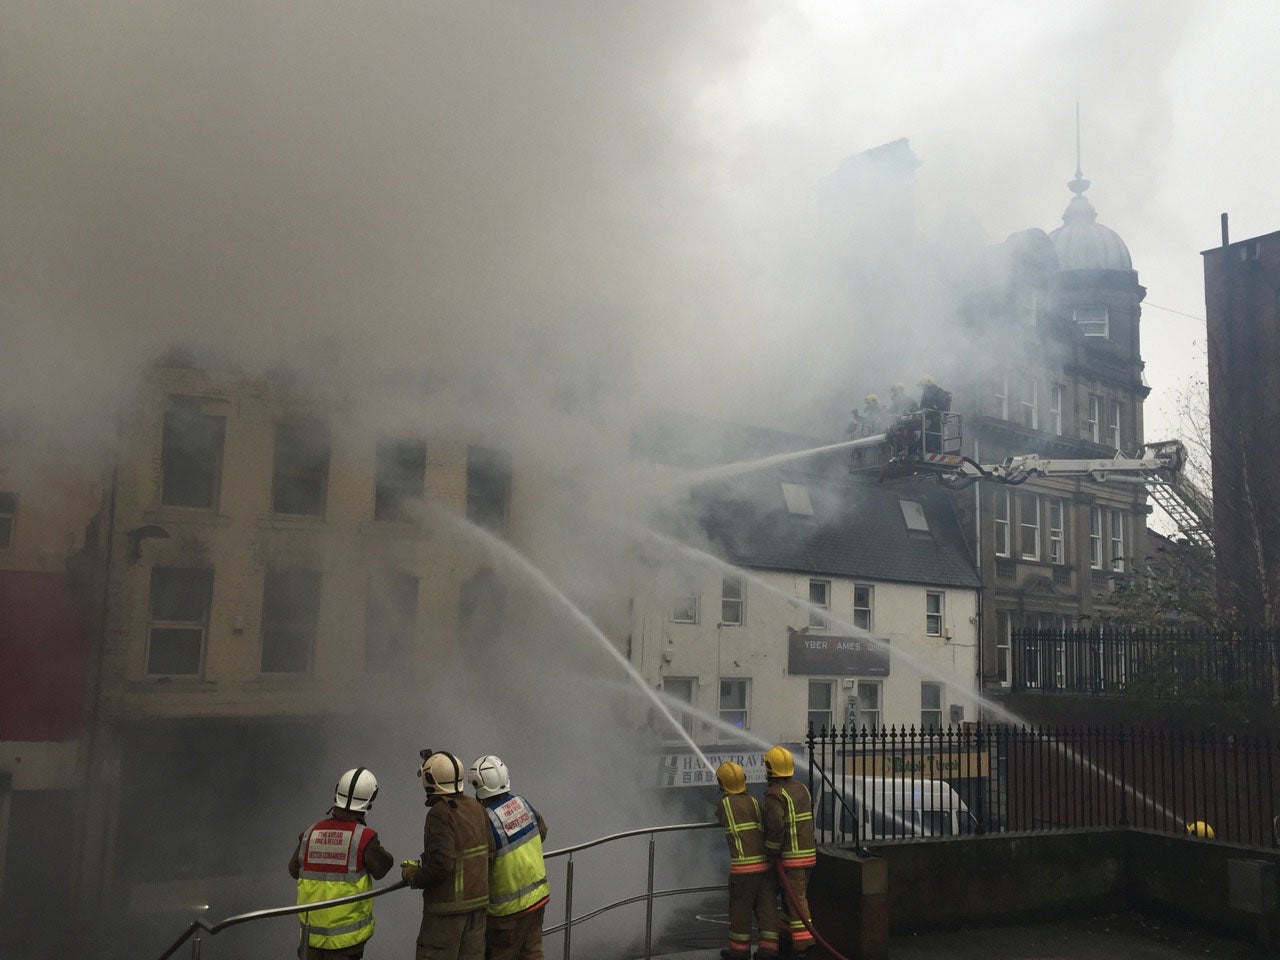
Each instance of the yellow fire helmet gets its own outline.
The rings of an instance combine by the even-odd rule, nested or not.
[[[1215,838],[1215,832],[1212,826],[1203,821],[1198,820],[1187,824],[1186,829],[1186,833],[1192,836],[1210,839]]]
[[[726,794],[743,794],[746,790],[746,778],[744,768],[736,762],[726,761],[719,765],[716,771],[716,778]]]
[[[869,405],[878,404],[878,397],[875,393],[866,395],[865,402]]]
[[[935,381],[933,376],[929,374],[924,374],[919,381],[919,386],[926,386],[934,383]]]
[[[788,750],[780,746],[775,746],[764,753],[763,758],[767,776],[777,778],[788,778],[794,774],[794,761],[792,753]]]

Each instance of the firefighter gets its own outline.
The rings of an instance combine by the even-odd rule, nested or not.
[[[767,882],[770,865],[765,850],[759,803],[747,793],[745,772],[742,766],[727,760],[716,769],[716,777],[722,792],[716,807],[716,819],[724,829],[730,855],[729,888],[729,945],[721,951],[722,960],[742,960],[750,955],[753,916],[760,933],[760,942],[756,957],[760,960],[771,960],[778,956],[776,885]]]
[[[883,430],[883,412],[876,393],[866,395],[860,416],[868,436]]]
[[[477,800],[463,793],[464,767],[452,753],[423,750],[419,773],[426,795],[427,813],[424,826],[424,849],[419,861],[404,861],[401,866],[402,878],[413,888],[423,890],[423,917],[417,940],[416,960],[483,960],[485,948],[485,923],[489,897],[489,861],[495,852],[485,810]]]
[[[810,793],[804,785],[794,779],[794,760],[791,752],[780,746],[773,746],[763,757],[768,783],[763,802],[765,849],[771,860],[769,876],[784,875],[790,894],[783,890],[787,918],[785,924],[794,954],[802,957],[815,940],[804,924],[810,917],[807,899],[808,878],[816,861],[816,846]]]
[[[326,817],[301,833],[287,869],[297,883],[297,904],[312,903],[371,890],[373,880],[385,877],[395,860],[380,844],[376,832],[364,822],[379,789],[373,773],[360,766],[342,774],[335,787],[334,803]],[[298,955],[306,960],[334,960],[363,957],[365,945],[374,932],[373,901],[368,899],[354,903],[310,911],[299,916],[308,934],[306,945],[300,945]]]
[[[891,416],[898,417],[909,412],[911,405],[906,396],[904,382],[898,381],[893,383],[890,390],[888,408]]]
[[[496,854],[490,866],[488,914],[486,932],[486,960],[543,960],[542,931],[545,908],[549,898],[549,884],[544,863],[542,841],[547,837],[547,827],[542,817],[527,800],[511,793],[508,768],[498,756],[489,755],[478,758],[469,769],[469,779],[488,816],[490,832],[496,847]]]

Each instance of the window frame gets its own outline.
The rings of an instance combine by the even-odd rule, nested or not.
[[[945,710],[945,701],[944,684],[937,681],[921,681],[920,694],[921,731],[932,729],[939,731],[943,729],[943,717]],[[926,707],[926,692],[936,694],[937,707]],[[931,714],[936,714],[936,723],[927,722],[926,717]]]
[[[1103,510],[1099,505],[1092,505],[1090,509],[1090,569],[1095,570],[1104,570],[1103,555],[1103,531],[1104,525],[1102,516]]]
[[[1002,420],[1008,420],[1010,407],[1009,398],[1009,377],[1007,371],[997,375],[993,391],[993,398],[996,402],[996,408],[995,417]]]
[[[1009,687],[1012,683],[1011,675],[1012,627],[1012,618],[1008,610],[996,610],[995,617],[996,678],[999,685],[1003,687]]]
[[[304,676],[310,674],[313,668],[323,586],[323,576],[320,570],[298,570],[266,569],[263,578],[263,592],[259,650],[258,673],[264,676]],[[314,581],[314,610],[310,611],[310,618],[301,620],[270,619],[268,606],[272,598],[272,578],[305,577]],[[287,640],[292,633],[305,638],[306,655],[301,669],[266,669],[269,633],[274,633]]]
[[[882,720],[884,709],[882,681],[857,679],[855,687],[855,695],[858,706],[858,715],[855,719],[855,725],[858,730],[866,729],[870,732],[874,732],[883,726]],[[869,691],[874,691],[875,709],[868,709],[865,705],[868,698],[865,693]],[[874,715],[875,719],[872,723],[868,724],[865,719],[868,714]]]
[[[1123,573],[1127,569],[1124,554],[1127,531],[1127,516],[1124,511],[1112,508],[1110,512],[1109,534],[1111,554],[1111,560],[1110,569],[1114,572]]]
[[[831,731],[835,729],[836,689],[835,680],[810,678],[808,682],[807,707],[807,720],[806,731],[810,729],[817,731],[824,730]],[[816,689],[825,690],[827,698],[827,708],[823,709],[814,707],[813,700],[813,694]],[[825,719],[819,723],[815,723],[815,715],[825,714]]]
[[[696,624],[700,623],[700,592],[694,592],[687,594],[681,594],[673,597],[670,613],[670,619],[673,623]],[[685,601],[691,601],[692,611],[691,618],[687,619],[677,615],[681,610],[681,604]]]
[[[1038,381],[1034,378],[1027,376],[1019,378],[1016,401],[1019,416],[1013,422],[1030,429],[1039,429],[1038,422]]]
[[[1110,404],[1109,412],[1110,416],[1108,427],[1109,438],[1113,447],[1118,451],[1121,449],[1122,435],[1122,421],[1123,405],[1121,401],[1113,400]]]
[[[1109,339],[1109,307],[1105,305],[1086,305],[1073,308],[1073,321],[1077,329],[1085,339]]]
[[[745,732],[750,731],[751,684],[750,678],[736,677],[720,677],[719,682],[719,688],[717,716],[719,720]],[[742,691],[742,707],[725,707],[726,684]],[[742,724],[735,723],[733,719],[728,718],[725,714],[741,714]],[[722,733],[720,739],[730,739],[733,735]]]
[[[809,618],[809,628],[818,630],[826,630],[830,628],[830,620],[832,585],[832,581],[818,578],[809,578],[808,582],[809,604],[808,610]],[[814,599],[814,586],[823,586],[824,601],[820,603]],[[818,614],[813,607],[818,607],[826,611],[826,614]]]
[[[208,568],[155,566],[151,568],[148,592],[147,631],[143,662],[144,675],[149,678],[167,678],[197,680],[203,678],[206,661],[214,581],[214,570]],[[156,585],[157,577],[171,574],[201,575],[206,581],[207,592],[203,599],[203,611],[199,620],[158,619],[155,614]],[[155,650],[155,635],[156,630],[198,632],[198,651],[195,671],[177,673],[152,670],[152,655]]]
[[[1050,390],[1050,405],[1049,412],[1053,434],[1061,436],[1063,432],[1063,403],[1064,391],[1061,384],[1053,383]]]
[[[421,504],[424,499],[428,450],[426,441],[420,438],[392,438],[384,437],[377,440],[375,451],[375,471],[373,519],[382,522],[407,522],[417,519],[405,509],[406,504],[416,500]],[[421,470],[416,470],[419,451],[421,455]],[[411,470],[404,469],[412,456]]]
[[[1012,554],[1011,518],[1013,509],[1012,492],[1007,487],[996,486],[993,493],[993,511],[994,533],[993,544],[996,557],[1011,558]],[[1001,549],[1001,537],[1003,533],[1003,549]],[[1001,505],[1005,516],[1001,517]]]
[[[662,681],[662,691],[667,697],[687,704],[695,710],[698,690],[698,678],[694,676],[663,676]],[[676,717],[682,728],[691,739],[695,736],[696,717],[690,712],[679,712]],[[689,686],[688,700],[669,688],[669,684],[687,681]],[[683,738],[663,725],[663,740],[669,742],[682,742]]]
[[[869,633],[874,632],[874,586],[870,584],[856,583],[852,586],[854,590],[853,613],[852,621],[854,626]],[[866,604],[860,604],[859,592],[865,592]],[[861,621],[865,621],[865,625]]]
[[[388,565],[384,567],[379,564],[366,572],[366,584],[363,632],[364,642],[364,663],[366,672],[386,672],[409,666],[417,637],[418,609],[421,598],[421,578],[415,575]],[[401,587],[406,586],[411,581],[413,585],[413,601],[408,618],[394,602]],[[385,622],[399,623],[409,620],[404,647],[400,648],[398,631],[384,630]],[[381,590],[389,599],[384,603],[374,602],[375,590]],[[386,581],[384,585],[374,585],[378,579]],[[374,643],[374,634],[382,632]]]
[[[1089,402],[1088,419],[1086,423],[1086,438],[1095,443],[1100,443],[1101,419],[1103,408],[1103,397],[1096,394],[1089,394]]]
[[[1019,558],[1023,560],[1039,561],[1041,557],[1041,522],[1040,499],[1039,495],[1031,493],[1017,493],[1019,524]],[[1030,504],[1035,517],[1034,525],[1026,523],[1026,506]],[[1030,528],[1033,533],[1033,551],[1027,552],[1027,532]]]
[[[21,498],[16,491],[0,491],[0,551],[5,551],[11,549],[15,543],[18,512]]]
[[[945,591],[925,591],[926,604],[925,617],[926,636],[937,637],[944,637],[945,627]],[[937,603],[937,611],[930,611],[931,603],[936,597]],[[936,621],[936,629],[934,625]]]
[[[216,511],[219,506],[226,442],[227,416],[207,413],[197,407],[179,403],[164,409],[161,423],[159,497],[160,506],[174,509]],[[216,453],[206,465],[210,479],[210,491],[207,503],[181,502],[177,492],[170,489],[181,455],[179,448],[183,439],[179,423],[183,417],[192,422],[201,422],[211,430],[209,436],[217,435]]]
[[[1066,551],[1065,532],[1067,511],[1065,501],[1060,498],[1048,498],[1048,531],[1049,559],[1050,564],[1062,565],[1066,564]]]
[[[720,626],[743,626],[745,622],[745,578],[734,576],[722,576],[721,609]],[[731,619],[726,615],[731,606],[735,604],[737,608],[737,619]],[[731,582],[736,585],[737,596],[730,596],[729,590]]]
[[[468,521],[498,535],[505,534],[510,517],[514,483],[514,468],[510,454],[505,450],[469,444],[466,453],[465,493],[466,517]]]
[[[275,423],[271,485],[271,513],[280,517],[323,518],[326,513],[332,454],[332,436],[328,422],[318,417],[285,418]],[[290,485],[308,486],[319,481],[314,503],[315,509],[282,509],[282,492],[291,489]],[[300,439],[310,436],[323,439],[323,457],[315,455],[321,448],[306,450],[302,441],[290,450],[286,445],[282,448],[282,432],[287,435],[291,431],[296,431],[295,436]],[[314,476],[307,469],[283,469],[303,466],[282,461],[282,450],[293,454],[298,459],[314,457],[316,463],[323,462]],[[316,430],[313,435],[307,434],[310,429]],[[312,467],[316,464],[305,464]]]

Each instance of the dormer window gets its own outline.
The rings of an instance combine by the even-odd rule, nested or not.
[[[1074,309],[1073,314],[1074,321],[1081,334],[1086,338],[1108,339],[1109,335],[1109,314],[1107,306],[1082,306]]]

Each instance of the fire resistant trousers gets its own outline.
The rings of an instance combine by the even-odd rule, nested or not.
[[[486,960],[543,960],[542,936],[545,908],[545,904],[537,909],[505,917],[489,916],[486,933]]]
[[[418,936],[415,960],[484,960],[487,907],[469,913],[425,915]]]
[[[784,868],[784,874],[799,912],[797,916],[785,889],[782,893],[786,919],[783,925],[790,937],[792,951],[796,954],[802,954],[814,944],[814,939],[805,926],[801,917],[812,922],[807,899],[807,885],[812,868],[806,866],[800,868]]]
[[[766,872],[732,875],[729,879],[729,950],[745,958],[750,954],[753,917],[760,931],[760,950],[765,953],[776,952],[778,947],[776,896],[776,883],[769,883],[770,875]]]
[[[368,940],[357,945],[343,949],[327,950],[314,947],[308,945],[305,956],[305,960],[360,960],[364,955],[365,947]],[[299,950],[299,956],[302,957],[302,950],[300,945]]]

